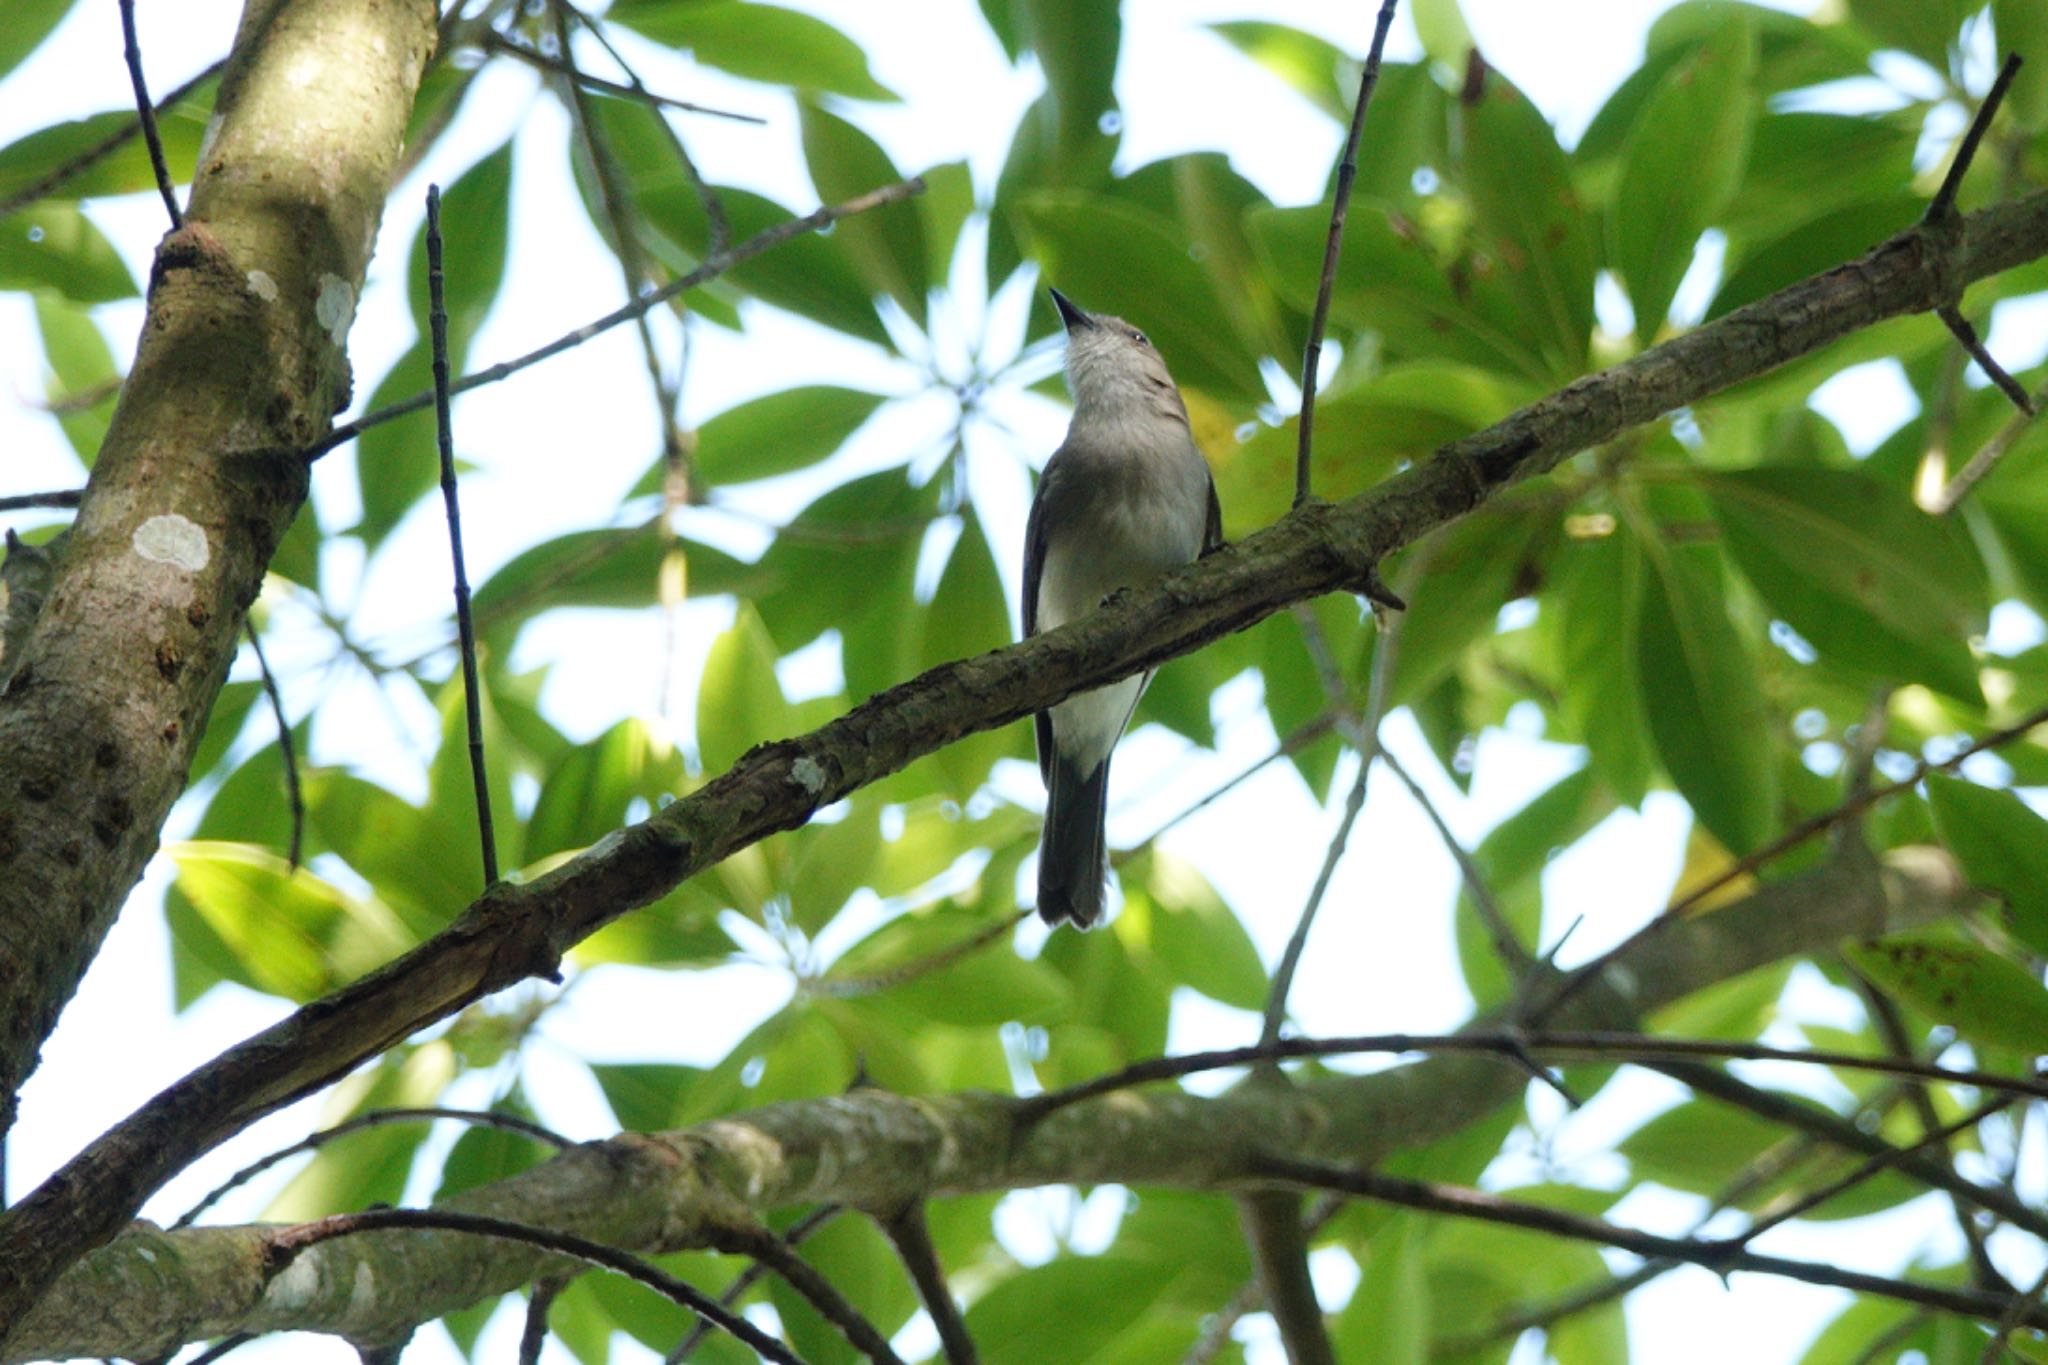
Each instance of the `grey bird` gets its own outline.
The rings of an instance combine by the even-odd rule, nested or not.
[[[1088,313],[1051,289],[1067,333],[1066,371],[1075,406],[1067,437],[1044,468],[1027,521],[1023,589],[1023,629],[1027,636],[1074,621],[1122,590],[1142,586],[1221,544],[1220,509],[1208,465],[1192,441],[1185,405],[1161,357],[1141,331],[1119,318]],[[1105,830],[1109,760],[1151,676],[1150,672],[1069,697],[1035,717],[1038,760],[1049,795],[1040,848],[1037,909],[1046,922],[1089,928],[1101,917],[1108,866]]]

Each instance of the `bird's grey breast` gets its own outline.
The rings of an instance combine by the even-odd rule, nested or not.
[[[1087,429],[1079,419],[1048,467],[1042,494],[1048,535],[1039,594],[1039,629],[1049,629],[1093,610],[1103,598],[1119,589],[1142,584],[1195,559],[1202,552],[1210,473],[1183,426],[1158,424],[1119,424],[1123,429]]]

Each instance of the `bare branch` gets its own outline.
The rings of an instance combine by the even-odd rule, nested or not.
[[[1398,0],[1382,1],[1336,177],[1331,218],[1327,235],[1318,289],[1305,350],[1301,383],[1302,397],[1299,416],[1294,506],[1300,507],[1310,496],[1312,435],[1318,369],[1357,165],[1358,147],[1366,112],[1377,83],[1384,45]]]
[[[925,189],[922,177],[912,177],[772,226],[725,251],[712,253],[700,266],[675,280],[523,356],[468,374],[453,383],[449,392],[457,394],[503,380],[520,371],[580,345],[621,324],[635,320],[672,299],[793,238],[817,231],[840,219],[916,195]],[[435,401],[431,392],[423,392],[371,412],[351,422],[339,424],[305,450],[308,458],[315,458],[356,437],[370,427],[422,409]]]
[[[174,231],[183,227],[183,217],[165,155],[154,107],[149,97],[135,21],[135,0],[118,0],[124,43],[124,55],[136,102],[139,123],[146,145],[156,184]]]

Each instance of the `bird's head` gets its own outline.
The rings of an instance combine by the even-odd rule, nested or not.
[[[1180,408],[1180,398],[1165,363],[1142,331],[1119,317],[1085,312],[1057,289],[1049,289],[1067,331],[1066,374],[1078,411],[1113,410],[1131,405]]]

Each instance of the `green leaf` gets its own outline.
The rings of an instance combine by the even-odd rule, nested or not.
[[[1718,596],[1694,563],[1664,545],[1645,556],[1653,571],[1644,576],[1635,625],[1637,680],[1653,740],[1669,775],[1700,821],[1728,850],[1740,855],[1763,845],[1777,826],[1776,725],[1758,685],[1758,675]]]
[[[1587,746],[1593,769],[1621,803],[1639,807],[1650,785],[1654,763],[1635,669],[1637,604],[1644,568],[1641,552],[1632,536],[1612,532],[1567,540],[1553,562],[1540,620],[1556,631],[1559,663],[1559,706],[1568,736]]]
[[[1572,181],[1571,164],[1539,110],[1500,72],[1488,70],[1480,87],[1467,89],[1460,106],[1464,139],[1463,170],[1479,243],[1489,259],[1485,265],[1518,304],[1517,332],[1540,355],[1552,379],[1574,378],[1585,369],[1593,321],[1593,291],[1598,256],[1587,212]]]
[[[1406,463],[1420,462],[1441,445],[1490,425],[1538,395],[1534,388],[1505,378],[1495,371],[1444,359],[1394,363],[1362,384],[1319,397],[1314,421],[1313,484],[1318,495],[1335,501],[1365,491]],[[1298,413],[1273,426],[1260,424],[1245,440],[1232,436],[1211,454],[1227,535],[1240,536],[1273,523],[1291,507],[1299,425]]]
[[[1135,918],[1127,934],[1132,937],[1144,935],[1154,956],[1170,979],[1222,1003],[1253,1011],[1263,1008],[1269,983],[1265,967],[1242,923],[1198,869],[1156,848],[1120,869],[1126,899],[1122,918]]]
[[[1012,7],[1021,20],[1022,35],[1037,58],[1046,81],[1048,104],[1054,115],[1055,137],[1062,159],[1085,155],[1084,148],[1101,138],[1104,116],[1115,108],[1114,82],[1121,40],[1121,16],[1119,6],[1079,0],[1012,0]]]
[[[1332,321],[1371,332],[1389,359],[1449,359],[1548,385],[1555,375],[1539,351],[1539,339],[1509,290],[1490,280],[1475,280],[1464,262],[1452,268],[1408,218],[1375,204],[1356,204],[1351,211],[1331,302]],[[1298,308],[1313,307],[1330,210],[1326,205],[1253,211],[1246,222],[1251,238],[1282,296]]]
[[[1358,82],[1357,64],[1344,50],[1325,39],[1288,25],[1254,20],[1211,23],[1209,29],[1297,91],[1333,119],[1349,122]],[[1382,65],[1383,81],[1394,63]],[[1381,147],[1376,139],[1368,145]]]
[[[1911,53],[1944,74],[1949,70],[1948,53],[1957,40],[1964,19],[1984,6],[1981,0],[1849,0],[1850,15],[1881,44]]]
[[[1748,22],[1731,22],[1665,75],[1638,118],[1624,149],[1614,212],[1614,258],[1634,305],[1637,337],[1646,345],[1661,330],[1677,288],[1691,266],[1697,241],[1704,229],[1716,221],[1736,189],[1748,152],[1756,104],[1752,90],[1757,60],[1757,37]]]
[[[1712,1101],[1693,1098],[1652,1118],[1619,1144],[1619,1153],[1628,1159],[1638,1177],[1687,1193],[1712,1197],[1722,1195],[1732,1180],[1769,1164],[1773,1156],[1781,1158],[1797,1150],[1801,1139],[1784,1124]],[[1862,1157],[1849,1153],[1821,1153],[1778,1168],[1775,1178],[1752,1183],[1736,1206],[1751,1211],[1766,1209],[1779,1199],[1820,1187],[1859,1166]],[[1896,1171],[1886,1171],[1850,1187],[1801,1216],[1808,1219],[1825,1220],[1864,1216],[1903,1203],[1922,1192],[1912,1181]],[[1818,1108],[1802,1096],[1788,1094],[1782,1097],[1802,1107]]]
[[[1045,277],[1092,311],[1124,316],[1147,332],[1182,384],[1225,398],[1259,402],[1267,396],[1257,354],[1234,331],[1216,329],[1212,319],[1227,314],[1210,276],[1191,256],[1178,224],[1168,217],[1102,194],[1073,190],[1044,190],[1024,196],[1017,205],[1020,227]]]
[[[440,214],[444,239],[444,285],[451,367],[460,374],[474,335],[490,312],[504,280],[508,246],[513,146],[510,139],[463,171],[443,192]],[[430,299],[424,222],[413,240],[408,266],[408,296],[419,335],[429,335]]]
[[[863,48],[833,27],[812,16],[774,6],[737,0],[622,0],[607,11],[605,16],[661,43],[689,52],[697,61],[747,79],[864,100],[892,101],[899,98],[873,78]]]
[[[1845,957],[1884,991],[1938,1023],[1950,1025],[1966,1041],[2033,1054],[2048,1051],[2048,990],[2033,974],[1987,948],[1934,930],[1856,941],[1843,946]]]
[[[73,10],[76,0],[10,0],[6,25],[0,25],[0,78],[4,76],[38,48],[47,35]]]
[[[926,290],[930,274],[921,205],[908,199],[845,219],[833,226],[833,237],[848,253],[873,292],[893,298],[922,328],[926,321]],[[804,156],[817,191],[824,202],[838,202],[901,179],[902,174],[884,150],[864,130],[807,100],[799,106]]]
[[[1413,18],[1421,44],[1431,60],[1456,77],[1464,77],[1470,56],[1475,50],[1475,43],[1457,0],[1415,0]]]
[[[683,1125],[687,1096],[704,1071],[700,1068],[673,1064],[635,1063],[627,1064],[593,1064],[590,1068],[620,1128],[627,1132],[656,1133]]]
[[[41,203],[25,208],[0,221],[0,290],[48,290],[76,304],[94,304],[132,297],[138,292],[132,276],[114,246],[78,207],[69,204]]]
[[[441,1179],[432,1199],[436,1202],[466,1190],[475,1189],[503,1180],[536,1166],[557,1150],[553,1145],[518,1132],[479,1124],[470,1126],[456,1141],[443,1164]],[[493,1110],[531,1119],[533,1115],[523,1104],[499,1105]]]
[[[651,802],[678,789],[685,777],[680,756],[638,720],[627,717],[595,740],[568,748],[543,782],[527,825],[523,861],[530,863],[557,851],[587,847],[624,824],[629,808],[636,799]]]
[[[518,554],[479,587],[471,600],[479,633],[502,658],[524,624],[542,611],[562,607],[642,608],[659,602],[659,576],[671,551],[681,556],[682,589],[687,596],[704,596],[748,590],[752,568],[716,548],[680,539],[671,542],[657,524],[573,532],[541,542]]]
[[[258,990],[303,1003],[316,998],[393,959],[416,942],[397,917],[382,905],[352,897],[302,866],[295,871],[271,851],[249,845],[192,841],[171,846],[179,892],[233,956],[233,978]]]
[[[2001,53],[2020,52],[2028,59],[2009,87],[2005,107],[2023,128],[2037,132],[2048,126],[2048,8],[2034,0],[1993,0],[1992,11],[1996,33],[1996,50]]]
[[[892,1336],[918,1307],[916,1292],[903,1272],[890,1244],[872,1220],[842,1216],[829,1221],[801,1246],[799,1254],[885,1337]],[[868,1358],[848,1343],[838,1328],[828,1323],[811,1303],[778,1275],[770,1278],[770,1296],[787,1337],[796,1354],[810,1365],[854,1365]]]
[[[1012,641],[1011,619],[1002,581],[980,519],[970,508],[962,512],[962,528],[931,601],[922,614],[920,651],[913,667],[918,671],[1004,647]],[[997,759],[1018,755],[1019,728],[1013,726],[983,731],[954,742],[934,756],[956,799],[971,797],[987,779]]]
[[[1492,829],[1471,853],[1482,881],[1501,908],[1522,946],[1533,953],[1541,946],[1541,878],[1552,856],[1579,838],[1607,813],[1608,803],[1599,795],[1590,766],[1567,775]],[[1481,1009],[1505,999],[1515,985],[1468,893],[1461,893],[1455,918],[1456,942],[1466,986]]]
[[[742,604],[734,624],[713,645],[700,678],[696,734],[702,769],[708,775],[723,773],[756,744],[787,737],[794,731],[793,718],[774,669],[778,656],[774,644],[753,608]]]
[[[872,290],[834,234],[803,233],[752,259],[734,265],[711,284],[684,294],[675,307],[733,318],[732,303],[745,294],[886,348],[894,344],[874,307]],[[701,264],[711,248],[711,231],[700,190],[684,170],[658,113],[632,101],[592,94],[586,105],[627,184],[650,257],[678,275]],[[713,186],[726,213],[732,241],[741,241],[796,217],[790,210],[761,194],[730,186]],[[573,165],[587,213],[600,236],[610,238],[610,222],[595,189],[587,159],[578,156]],[[716,0],[699,8],[722,8],[728,0]]]
[[[1940,838],[1958,860],[1971,883],[1998,895],[2004,901],[2007,925],[2035,951],[2048,952],[2048,823],[2014,792],[1995,790],[1938,774],[1929,774],[1925,782]]]
[[[886,399],[885,395],[838,386],[816,385],[792,387],[741,403],[707,420],[697,431],[697,443],[691,467],[694,477],[703,484],[733,484],[768,478],[808,467],[835,454]],[[658,459],[632,490],[632,497],[659,492],[667,469]]]
[[[1703,315],[1709,321],[1792,284],[1857,257],[1916,220],[1925,209],[1925,202],[1910,194],[1896,194],[1883,199],[1855,204],[1800,224],[1780,237],[1760,243],[1728,261],[1721,285]]]
[[[1113,1348],[1117,1339],[1140,1322],[1164,1294],[1171,1272],[1157,1263],[1109,1255],[1086,1257],[1065,1257],[1017,1274],[995,1286],[968,1307],[965,1318],[968,1333],[981,1345],[985,1365],[1070,1365],[1121,1358]],[[1057,1313],[1046,1312],[1049,1304],[1059,1305]]]
[[[1888,680],[1923,681],[1970,705],[1982,704],[1975,666],[1965,639],[1985,629],[1989,593],[1979,561],[1961,526],[1922,513],[1907,497],[1860,473],[1813,467],[1764,467],[1708,476],[1704,481],[1731,555],[1777,614],[1817,648],[1824,657]]]
[[[974,184],[968,163],[963,160],[936,165],[921,173],[927,189],[916,199],[923,218],[927,271],[926,288],[936,290],[948,288],[952,263],[966,223],[976,206]]]
[[[1430,1324],[1434,1305],[1422,1247],[1426,1236],[1414,1215],[1396,1214],[1370,1238],[1360,1262],[1361,1278],[1352,1298],[1331,1324],[1331,1343],[1342,1360],[1358,1365],[1429,1365]]]
[[[70,172],[45,192],[42,202],[73,202],[81,199],[153,190],[156,182],[143,138],[133,134],[137,120],[132,107],[48,126],[0,149],[0,199],[11,199],[61,171]],[[214,103],[211,81],[157,117],[167,163],[181,184],[190,177],[177,174],[195,165],[205,123]],[[132,134],[114,149],[86,162],[87,156],[127,129]]]
[[[33,304],[51,377],[45,386],[45,398],[70,444],[88,470],[92,466],[107,431],[119,393],[120,376],[111,351],[87,309],[46,293],[37,295]]]
[[[1418,699],[1442,681],[1474,642],[1491,635],[1501,608],[1514,597],[1527,565],[1541,555],[1536,543],[1551,519],[1536,514],[1525,498],[1510,497],[1440,530],[1408,551],[1393,578],[1407,590],[1408,609],[1403,616],[1389,687],[1390,706]]]
[[[368,1127],[325,1144],[262,1212],[264,1221],[301,1222],[335,1212],[361,1209],[374,1204],[394,1204],[402,1198],[415,1155],[428,1134],[428,1125],[409,1122]],[[440,1098],[457,1070],[453,1050],[444,1040],[389,1052],[369,1070],[357,1073],[336,1090],[322,1110],[321,1127],[377,1110],[432,1105]]]

